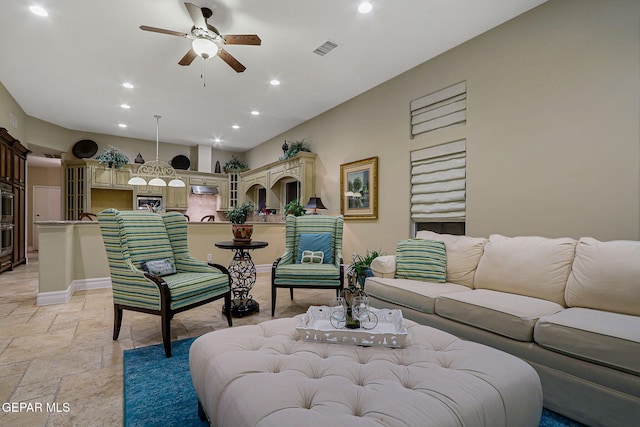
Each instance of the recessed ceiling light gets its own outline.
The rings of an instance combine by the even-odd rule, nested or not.
[[[117,125],[121,128],[127,128],[127,125],[123,123],[121,123]]]
[[[216,137],[215,139],[214,137],[214,142],[216,143],[220,143],[221,141],[221,139]]]
[[[30,6],[29,9],[31,12],[39,16],[45,17],[48,16],[48,12],[43,8],[39,6],[37,6],[33,5],[35,6]]]
[[[358,7],[358,11],[363,14],[368,13],[372,10],[372,6],[371,3],[365,1],[365,2],[360,3],[360,4]]]
[[[274,86],[276,86],[280,85],[280,81],[276,79],[274,79],[270,81],[270,84]]]
[[[126,82],[121,85],[126,88],[131,89],[135,86],[134,85],[128,82]]]
[[[257,116],[261,113],[260,112],[256,110],[252,110],[254,111],[251,111],[251,114],[255,116]]]
[[[126,104],[124,104],[124,103],[119,106],[124,109],[129,109],[131,108],[130,105]]]
[[[237,125],[232,125],[232,128],[235,129],[239,129],[240,127],[240,126],[236,124]]]

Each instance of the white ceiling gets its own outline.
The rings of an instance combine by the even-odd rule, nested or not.
[[[196,5],[213,9],[214,15],[208,21],[223,34],[257,34],[262,40],[262,46],[228,45],[224,48],[248,68],[239,75],[218,57],[205,61],[206,88],[201,77],[202,61],[199,57],[187,68],[177,64],[190,47],[189,39],[139,30],[140,24],[188,33],[193,24],[182,0],[3,0],[0,4],[0,80],[28,115],[69,129],[152,140],[156,138],[155,114],[161,115],[160,139],[166,142],[189,145],[203,144],[230,151],[245,151],[419,64],[540,4],[546,0],[370,0],[374,9],[368,14],[357,13],[358,0],[194,0]],[[328,40],[338,43],[339,47],[323,58],[312,51]],[[30,13],[28,6],[38,4],[49,10],[46,19]],[[120,85],[126,81],[134,83],[135,89],[125,89]],[[282,82],[277,88],[268,83],[275,78]],[[122,102],[131,105],[129,110],[120,109]],[[117,123],[127,123],[127,129],[120,129]],[[260,116],[250,115],[252,110],[259,110]]]

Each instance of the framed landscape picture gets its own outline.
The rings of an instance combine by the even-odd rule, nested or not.
[[[378,211],[378,187],[377,183],[378,163],[378,156],[365,159],[340,165],[341,175],[340,179],[341,197],[341,213],[345,219],[377,219]]]

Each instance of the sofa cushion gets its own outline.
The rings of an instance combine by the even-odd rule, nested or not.
[[[543,299],[565,305],[564,293],[574,256],[576,241],[570,238],[561,238],[553,239],[535,236],[515,237],[511,238],[499,235],[491,235],[485,247],[476,272],[474,284],[476,289],[487,289],[511,293]]]
[[[595,309],[640,316],[640,241],[617,241],[601,242],[591,237],[585,237],[580,239],[577,245],[572,271],[568,279],[565,296],[568,306]]]
[[[398,241],[396,252],[396,277],[405,279],[420,280],[442,283],[446,282],[446,255],[444,243],[440,241],[427,240],[421,239],[407,239]]]
[[[640,317],[583,308],[570,308],[552,315],[541,317],[535,327],[534,338],[537,344],[549,349],[603,365],[630,372],[640,376]]]
[[[563,310],[562,306],[556,303],[542,299],[483,289],[441,295],[436,299],[435,312],[440,316],[521,341],[533,341],[533,331],[537,320],[542,316],[553,314]]]
[[[365,289],[367,293],[375,298],[426,313],[433,314],[434,312],[435,300],[437,296],[453,292],[459,292],[468,291],[468,288],[462,285],[450,283],[435,283],[415,280],[372,277],[366,279]]]
[[[487,239],[456,235],[435,233],[430,231],[423,230],[416,233],[416,238],[443,241],[445,245],[447,262],[446,267],[446,278],[447,282],[455,283],[467,286],[473,288],[474,277],[478,264],[483,252]]]

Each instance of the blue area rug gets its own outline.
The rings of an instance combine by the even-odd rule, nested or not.
[[[197,399],[189,371],[189,349],[195,338],[172,342],[172,358],[166,358],[162,344],[124,351],[124,426],[170,426],[183,427],[192,426],[203,427],[209,425],[199,420],[197,412]],[[539,427],[584,427],[579,423],[575,422],[545,409]]]

